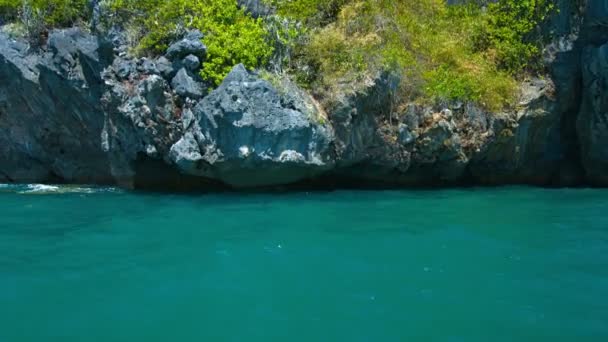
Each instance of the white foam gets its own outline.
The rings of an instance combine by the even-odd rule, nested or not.
[[[48,185],[40,184],[32,184],[27,186],[27,190],[23,192],[28,193],[46,193],[59,191],[60,188],[57,186]]]
[[[89,187],[80,187],[67,185],[63,186],[54,185],[36,184],[31,184],[26,186],[26,190],[18,192],[24,194],[87,194],[102,193],[115,192],[120,191],[116,188]]]

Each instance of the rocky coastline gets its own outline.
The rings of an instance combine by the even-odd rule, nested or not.
[[[391,93],[396,82],[390,74],[379,75],[362,89],[344,92],[334,99],[319,101],[285,77],[273,77],[236,65],[220,86],[212,90],[196,73],[206,55],[206,48],[200,41],[200,32],[192,31],[170,46],[163,57],[137,58],[129,54],[119,32],[109,35],[98,35],[79,28],[51,31],[45,46],[37,49],[0,32],[0,183],[67,183],[117,185],[131,189],[198,190],[292,187],[396,187],[523,184],[545,186],[608,186],[608,3],[602,0],[591,0],[581,3],[561,0],[560,11],[550,23],[555,39],[546,49],[547,77],[522,81],[520,101],[510,112],[491,113],[469,103],[450,103],[433,107],[413,103],[399,108],[391,108]]]

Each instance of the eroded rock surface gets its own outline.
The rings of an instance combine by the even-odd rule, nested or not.
[[[575,185],[586,183],[608,187],[608,29],[608,9],[604,0],[575,3],[559,0],[561,10],[549,24],[556,37],[547,47],[545,57],[549,73],[545,79],[533,79],[522,83],[520,101],[505,112],[491,113],[468,103],[448,103],[437,107],[414,104],[394,106],[393,95],[400,80],[386,73],[321,103],[284,77],[251,71],[238,64],[219,87],[211,91],[198,74],[207,54],[200,32],[190,31],[169,47],[165,55],[155,58],[137,58],[130,56],[118,31],[104,40],[77,29],[52,31],[47,44],[38,50],[0,33],[0,182],[60,182],[117,184],[130,188],[199,189],[269,187],[311,182],[328,186],[424,186],[478,184],[502,184]],[[240,2],[257,16],[272,10],[255,1]]]
[[[60,181],[82,183],[113,183],[106,156],[101,147],[101,134],[104,118],[100,100],[104,90],[100,72],[111,62],[113,57],[111,48],[97,38],[76,29],[51,32],[46,50],[32,50],[25,44],[14,40],[4,35],[0,35],[0,175],[12,182],[35,182]]]
[[[319,110],[311,98],[287,82],[282,85],[283,89],[278,89],[267,81],[249,73],[241,64],[234,68],[221,85],[191,109],[194,117],[189,123],[185,123],[187,132],[172,149],[172,159],[185,173],[219,179],[228,184],[239,187],[276,185],[292,183],[317,176],[333,166],[333,133],[330,125],[321,123]]]

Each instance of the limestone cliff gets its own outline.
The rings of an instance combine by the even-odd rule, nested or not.
[[[559,5],[561,9],[549,25],[555,39],[547,47],[545,57],[550,74],[545,78],[528,80],[521,85],[520,102],[509,112],[491,113],[469,103],[453,103],[435,107],[412,104],[393,109],[390,95],[397,81],[389,74],[379,75],[363,87],[321,103],[286,78],[272,77],[237,65],[221,85],[212,91],[196,73],[207,54],[198,32],[191,32],[169,47],[165,55],[155,58],[135,58],[126,53],[119,34],[111,37],[92,35],[76,28],[51,32],[46,46],[36,49],[0,33],[0,182],[54,182],[116,184],[130,188],[201,189],[267,187],[300,184],[330,186],[432,186],[474,184],[527,184],[562,186],[586,184],[606,186],[608,182],[608,5],[604,0],[574,1],[562,0]]]

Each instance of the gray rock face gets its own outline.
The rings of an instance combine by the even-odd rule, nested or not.
[[[409,127],[405,124],[400,124],[399,127],[399,143],[403,145],[408,145],[414,142],[416,138],[416,136],[410,131]]]
[[[554,89],[551,83],[537,81],[524,85],[521,101],[518,112],[495,115],[490,119],[491,127],[487,143],[482,145],[471,161],[470,172],[476,180],[488,184],[500,184],[525,183],[541,185],[559,184],[561,166],[564,159],[561,132],[561,119],[554,96]]]
[[[417,133],[419,137],[416,141],[416,144],[413,151],[411,168],[405,176],[407,178],[418,179],[424,183],[435,182],[447,182],[457,180],[461,178],[468,162],[468,158],[464,152],[457,126],[453,118],[450,110],[444,110],[440,112],[433,114],[426,120],[426,124],[420,127]]]
[[[142,58],[139,62],[137,69],[140,72],[147,73],[145,74],[150,74],[159,75],[160,73],[155,61],[147,58]]]
[[[162,76],[167,80],[171,80],[176,74],[177,73],[177,69],[173,63],[163,56],[158,58],[155,62],[156,67],[160,74]]]
[[[182,62],[185,68],[192,72],[195,72],[200,66],[200,62],[199,58],[193,55],[187,55]]]
[[[330,127],[318,121],[319,112],[313,101],[287,82],[284,87],[293,87],[282,91],[272,86],[269,82],[249,73],[242,65],[237,65],[219,87],[197,104],[193,111],[195,120],[186,133],[171,149],[171,159],[184,173],[218,179],[232,186],[240,187],[265,186],[287,184],[311,178],[330,168],[333,164],[331,145],[333,135]]]
[[[136,65],[135,61],[131,60],[118,60],[115,66],[115,71],[117,76],[122,80],[127,80],[132,75],[136,72]]]
[[[171,147],[169,157],[177,166],[181,170],[187,173],[196,175],[196,174],[200,173],[199,168],[200,168],[204,158],[201,154],[200,148],[195,137],[192,132],[187,132],[182,138]]]
[[[137,170],[141,160],[162,160],[169,152],[170,147],[181,136],[181,127],[178,121],[180,114],[180,110],[174,102],[169,84],[161,77],[157,75],[138,74],[125,81],[119,78],[114,68],[121,65],[122,61],[118,60],[103,74],[107,90],[103,96],[102,100],[105,117],[101,145],[109,160],[112,177],[122,186],[129,188],[136,188],[136,183],[142,172],[149,173],[148,178],[152,175],[156,178],[162,178],[154,169]]]
[[[411,186],[427,185],[432,186],[468,183],[495,184],[523,183],[545,185],[558,184],[561,180],[563,159],[560,116],[555,99],[553,86],[549,81],[535,80],[523,86],[519,110],[506,113],[490,113],[470,104],[455,104],[449,108],[443,107],[436,108],[414,105],[407,106],[393,118],[379,116],[375,105],[358,112],[360,122],[368,122],[364,126],[353,125],[345,127],[346,137],[364,136],[357,145],[355,140],[350,140],[349,146],[359,146],[359,153],[343,156],[337,162],[343,164],[353,160],[359,160],[355,167],[347,167],[339,173],[363,180]],[[332,121],[337,130],[341,121]],[[351,159],[355,155],[371,157]],[[363,135],[357,128],[365,128]],[[388,108],[386,104],[377,108]]]
[[[177,95],[193,99],[200,99],[203,95],[203,86],[192,78],[188,73],[184,67],[178,71],[176,75],[171,82],[171,85]]]
[[[608,3],[604,0],[586,0],[586,8],[584,18],[584,25],[582,31],[582,37],[586,42],[594,44],[602,44],[608,42]]]
[[[562,10],[547,24],[556,36],[544,55],[551,74],[545,79],[534,79],[522,84],[520,102],[504,113],[490,113],[470,103],[447,103],[440,106],[394,106],[392,95],[400,80],[384,73],[362,85],[344,85],[342,93],[320,104],[285,78],[250,72],[238,64],[219,87],[208,94],[197,72],[207,53],[200,32],[191,31],[170,47],[165,56],[153,59],[131,57],[119,33],[109,35],[113,45],[76,29],[52,31],[45,47],[37,51],[0,33],[0,182],[43,182],[110,183],[130,188],[208,189],[218,187],[244,188],[287,185],[310,180],[339,186],[380,185],[399,186],[522,183],[544,185],[576,185],[583,179],[594,185],[608,186],[608,27],[608,6],[604,0],[588,0],[579,4],[566,0],[556,0]],[[256,15],[267,15],[260,2],[244,0],[239,2]]]
[[[608,43],[599,47],[587,47],[583,54],[583,99],[577,123],[578,133],[580,141],[582,159],[588,178],[593,184],[608,185]]]
[[[79,183],[112,183],[107,158],[101,148],[100,138],[103,125],[103,113],[100,103],[103,86],[100,74],[104,67],[111,62],[112,55],[111,48],[99,42],[97,38],[76,29],[51,32],[47,52],[29,51],[25,45],[0,34],[0,123],[0,174],[3,178],[16,182],[34,182],[61,181]]]
[[[373,81],[353,93],[346,92],[343,96],[326,105],[337,136],[336,149],[339,168],[349,168],[354,165],[371,163],[370,167],[391,169],[398,166],[403,169],[408,167],[409,155],[403,153],[401,147],[385,139],[386,132],[382,132],[383,121],[389,114],[392,99],[390,95],[398,85],[399,80],[388,74],[380,75]]]

